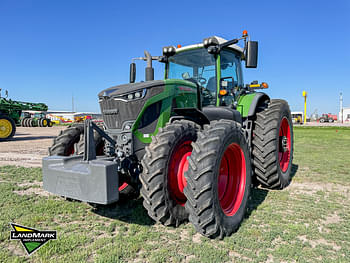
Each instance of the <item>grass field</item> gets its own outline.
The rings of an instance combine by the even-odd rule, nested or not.
[[[350,258],[350,128],[312,128],[296,127],[295,132],[295,148],[293,170],[295,174],[291,185],[283,191],[269,191],[262,189],[254,189],[249,212],[237,233],[223,240],[209,240],[196,233],[191,224],[185,224],[177,228],[164,227],[153,222],[143,208],[141,199],[123,203],[97,210],[84,203],[66,201],[61,198],[47,195],[41,188],[41,169],[6,166],[0,168],[0,262],[181,262],[316,262],[349,262]],[[59,239],[50,241],[31,256],[27,256],[19,241],[9,241],[11,222],[42,230],[57,230]]]

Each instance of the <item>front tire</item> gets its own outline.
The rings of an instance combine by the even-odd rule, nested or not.
[[[61,133],[54,139],[53,145],[49,148],[49,155],[51,156],[55,155],[62,156],[68,156],[72,155],[76,153],[77,145],[80,140],[80,138],[84,131],[84,127],[81,125],[73,125],[75,126],[70,126],[64,130],[59,132]]]
[[[287,102],[283,100],[271,100],[267,108],[257,114],[253,129],[252,154],[255,177],[263,187],[270,189],[282,189],[288,186],[291,180],[291,173],[293,154],[293,128],[290,110]]]
[[[193,147],[192,155],[189,158],[189,167],[186,174],[187,184],[184,191],[187,198],[186,209],[189,213],[189,219],[193,224],[198,232],[209,238],[223,237],[229,235],[237,230],[244,217],[250,192],[251,180],[251,167],[249,150],[240,124],[233,121],[224,120],[210,122],[212,124],[204,126],[204,130],[199,133],[197,142],[192,143]]]
[[[186,182],[184,174],[188,167],[187,157],[191,155],[192,149],[191,143],[196,141],[198,126],[194,123],[186,120],[182,120],[167,124],[164,128],[160,128],[158,134],[152,138],[152,142],[146,148],[146,152],[142,160],[143,172],[140,177],[142,185],[141,190],[141,194],[144,199],[143,205],[152,219],[165,225],[173,225],[177,226],[189,217],[185,209],[186,198],[183,192]]]

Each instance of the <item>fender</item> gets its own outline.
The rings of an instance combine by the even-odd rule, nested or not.
[[[173,111],[179,115],[173,116],[171,117],[169,121],[172,122],[175,120],[182,119],[186,119],[194,122],[200,125],[200,126],[204,126],[206,124],[210,124],[210,121],[204,113],[196,108],[174,108]]]
[[[241,114],[243,118],[250,117],[254,116],[256,114],[256,110],[259,105],[263,102],[266,101],[270,101],[270,97],[266,94],[262,92],[255,92],[257,93],[252,93],[241,96],[240,97],[238,101],[237,109]]]

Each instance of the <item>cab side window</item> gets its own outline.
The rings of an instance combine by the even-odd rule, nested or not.
[[[240,69],[239,64],[240,62],[239,55],[235,53],[232,51],[223,50],[221,53],[221,78],[226,78],[226,79],[231,87],[231,88],[240,87],[242,86],[242,82]]]

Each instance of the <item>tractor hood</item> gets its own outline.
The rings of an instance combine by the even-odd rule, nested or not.
[[[155,81],[150,81],[135,83],[130,83],[111,87],[100,92],[98,95],[99,98],[106,97],[113,97],[122,95],[138,91],[142,91],[144,89],[162,86],[166,85],[164,80],[153,80]]]

